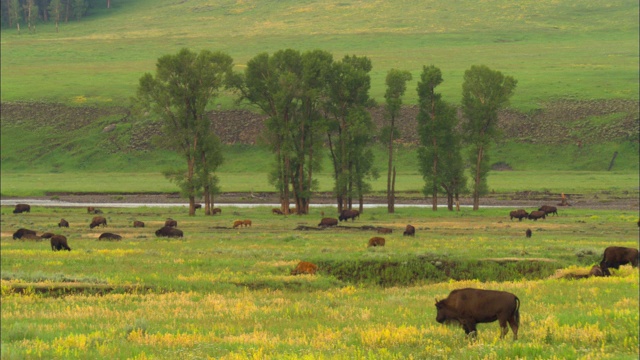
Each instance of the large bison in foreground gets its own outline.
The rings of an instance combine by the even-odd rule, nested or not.
[[[13,213],[16,214],[24,212],[30,213],[30,205],[26,204],[16,204],[14,209]]]
[[[601,269],[606,276],[610,275],[609,268],[619,269],[619,266],[622,265],[631,264],[634,268],[638,267],[639,259],[639,253],[638,249],[623,247],[612,246],[606,248],[603,255],[603,259],[600,264]]]
[[[435,320],[439,323],[443,323],[449,321],[459,322],[467,334],[477,335],[476,324],[492,322],[498,320],[501,328],[501,339],[508,333],[507,322],[509,323],[513,333],[514,340],[517,340],[517,334],[519,326],[519,311],[520,301],[516,295],[507,292],[469,288],[453,290],[445,300],[436,301],[437,315]]]
[[[65,249],[63,250],[71,251],[71,248],[68,246],[66,237],[62,235],[53,235],[50,239],[51,247],[53,251],[59,251]]]

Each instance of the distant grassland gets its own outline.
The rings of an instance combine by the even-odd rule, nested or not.
[[[638,99],[638,2],[627,0],[613,3],[607,0],[568,2],[526,0],[515,2],[506,0],[482,2],[468,0],[452,2],[392,1],[310,1],[244,2],[195,0],[183,2],[164,0],[113,1],[111,9],[94,8],[90,17],[61,24],[60,33],[55,33],[54,24],[38,24],[36,34],[29,34],[25,26],[19,36],[15,29],[2,28],[0,44],[2,48],[2,101],[39,100],[79,104],[121,104],[134,94],[138,79],[144,72],[152,72],[159,56],[176,53],[180,48],[223,50],[233,57],[239,72],[248,60],[259,53],[291,48],[301,50],[323,49],[333,53],[337,60],[345,55],[369,56],[373,63],[371,96],[383,101],[385,74],[391,68],[410,70],[415,77],[407,93],[407,102],[416,103],[415,84],[423,65],[434,64],[442,69],[444,82],[439,89],[448,101],[459,103],[463,72],[473,64],[483,64],[516,78],[520,82],[511,103],[518,109],[532,109],[554,99]],[[230,96],[221,101],[225,107],[232,106]]]

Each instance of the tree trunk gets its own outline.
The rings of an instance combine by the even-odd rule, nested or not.
[[[391,125],[390,138],[388,148],[389,154],[388,165],[387,188],[387,197],[388,213],[394,213],[394,209],[393,192],[391,183],[392,179],[393,155],[393,138],[394,122],[394,118],[395,117],[391,116]],[[395,168],[393,168],[394,178],[395,181]]]
[[[364,209],[363,204],[364,203],[363,199],[363,195],[361,193],[359,196],[359,211],[361,214],[365,211],[362,210]]]
[[[112,1],[108,0],[107,1],[107,8],[110,8],[110,2]]]
[[[394,213],[395,211],[395,187],[396,173],[396,169],[394,165],[393,169],[391,183],[391,194],[390,198],[389,207],[388,206],[389,213]]]
[[[474,180],[473,201],[473,210],[475,211],[479,209],[479,200],[480,194],[479,192],[481,180],[481,166],[483,155],[483,144],[478,149],[476,167],[476,172]]]

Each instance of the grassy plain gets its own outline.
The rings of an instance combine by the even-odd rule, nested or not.
[[[609,278],[570,279],[554,277],[555,271],[582,273],[599,260],[606,245],[638,247],[637,211],[561,209],[559,216],[535,222],[508,220],[507,209],[491,209],[433,212],[427,209],[401,208],[391,216],[383,208],[366,210],[358,221],[323,231],[297,231],[298,225],[316,226],[323,211],[330,215],[333,207],[313,208],[311,215],[284,217],[270,215],[270,209],[224,207],[221,216],[187,216],[185,208],[103,208],[109,226],[89,230],[90,216],[84,208],[34,208],[30,214],[13,215],[10,207],[2,207],[0,250],[2,254],[2,358],[157,358],[285,359],[528,358],[581,358],[630,359],[638,357],[638,271],[626,266]],[[515,293],[522,301],[519,341],[499,340],[498,323],[480,325],[478,342],[467,341],[461,328],[436,324],[433,301],[460,287],[499,289]],[[12,232],[21,227],[67,235],[72,252],[52,252],[47,242],[11,240]],[[177,220],[186,237],[178,240],[157,239],[153,233],[168,216]],[[358,228],[363,225],[392,227],[384,248],[366,248],[367,239],[378,234]],[[321,268],[316,276],[289,276],[290,270],[301,260],[314,262]],[[100,233],[107,231],[120,234],[125,238],[119,242],[96,241]],[[234,219],[253,219],[251,228],[230,229]],[[408,222],[417,227],[416,238],[402,237],[401,232]],[[61,230],[56,225],[63,216],[72,226]],[[131,228],[133,220],[144,220],[146,228]],[[534,230],[531,240],[523,237],[526,228]]]

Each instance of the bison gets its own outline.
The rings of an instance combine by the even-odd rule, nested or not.
[[[318,268],[318,266],[314,264],[309,262],[302,261],[297,264],[297,265],[295,269],[291,271],[291,275],[308,274],[313,275],[317,272]]]
[[[600,265],[595,265],[590,269],[589,276],[601,277],[610,275],[610,273],[607,269],[606,274],[603,270]]]
[[[71,251],[71,248],[68,246],[66,237],[62,235],[53,235],[50,239],[50,240],[52,251],[59,251],[65,249],[63,250]]]
[[[525,234],[527,238],[531,238],[532,234],[532,233],[531,229],[527,229],[525,232]]]
[[[23,228],[19,228],[13,235],[13,238],[14,240],[19,239],[26,235],[36,235],[36,233],[35,231]]]
[[[553,214],[557,216],[558,215],[557,210],[558,209],[554,206],[544,205],[537,210],[540,211],[544,211],[546,215]]]
[[[87,213],[90,214],[94,214],[95,212],[95,207],[87,207]]]
[[[30,205],[26,204],[17,204],[16,203],[15,208],[13,211],[14,214],[17,214],[25,212],[29,213],[30,211]]]
[[[533,211],[528,215],[528,219],[536,221],[541,218],[544,219],[546,218],[546,213],[543,211]]]
[[[106,232],[108,233],[104,233],[99,236],[98,240],[109,240],[118,241],[122,240],[122,236],[121,236],[117,234]]]
[[[238,227],[242,227],[244,225],[244,221],[242,220],[236,220],[235,222],[234,220],[233,227],[234,229]]]
[[[200,209],[202,208],[202,204],[197,203],[195,204],[194,205],[194,210]]]
[[[44,233],[40,236],[40,237],[44,239],[49,239],[55,235],[55,234],[48,232]]]
[[[339,220],[342,221],[348,221],[348,219],[352,219],[352,223],[360,214],[358,210],[342,210],[342,211],[339,216]]]
[[[252,223],[252,221],[248,219],[247,219],[243,221],[243,225],[246,227],[251,227]]]
[[[516,218],[520,221],[522,221],[523,218],[527,218],[529,214],[523,209],[519,209],[510,212],[510,220],[514,219],[512,218]]]
[[[392,229],[390,228],[381,227],[377,228],[377,233],[384,234],[390,234],[392,233]]]
[[[177,221],[170,218],[168,218],[165,222],[165,227],[177,227]]]
[[[368,247],[386,246],[385,245],[385,239],[381,237],[372,237],[368,242]]]
[[[69,223],[65,219],[61,219],[58,225],[60,227],[67,227],[67,228],[69,227]]]
[[[467,335],[476,336],[476,324],[493,322],[498,320],[501,328],[501,340],[507,334],[508,330],[506,323],[508,322],[512,330],[514,340],[517,340],[517,334],[519,326],[519,313],[520,301],[518,297],[511,293],[500,291],[476,289],[471,288],[453,290],[445,300],[436,301],[437,315],[435,320],[439,323],[443,323],[446,321],[455,321],[461,324]]]
[[[144,222],[140,221],[134,221],[133,223],[133,227],[145,227],[145,226]]]
[[[638,249],[623,247],[612,246],[606,248],[604,252],[602,262],[601,260],[600,266],[602,270],[605,275],[610,275],[609,268],[619,269],[619,265],[631,264],[633,268],[638,267],[639,259],[639,254]]]
[[[277,208],[273,208],[272,210],[272,214],[280,215],[284,215],[283,214],[282,210],[281,210]]]
[[[96,216],[94,217],[93,217],[90,227],[92,229],[98,226],[102,225],[103,227],[107,226],[107,222],[105,218],[101,216]]]
[[[222,210],[219,208],[213,208],[212,211],[212,215],[219,214],[221,214]]]
[[[405,231],[403,232],[403,236],[415,236],[415,227],[409,224],[406,227]]]
[[[338,220],[334,218],[322,218],[320,224],[319,222],[318,226],[323,227],[328,227],[337,226],[338,224]]]
[[[159,229],[154,234],[158,237],[183,237],[183,231],[180,230],[174,227],[168,227],[166,226]]]

